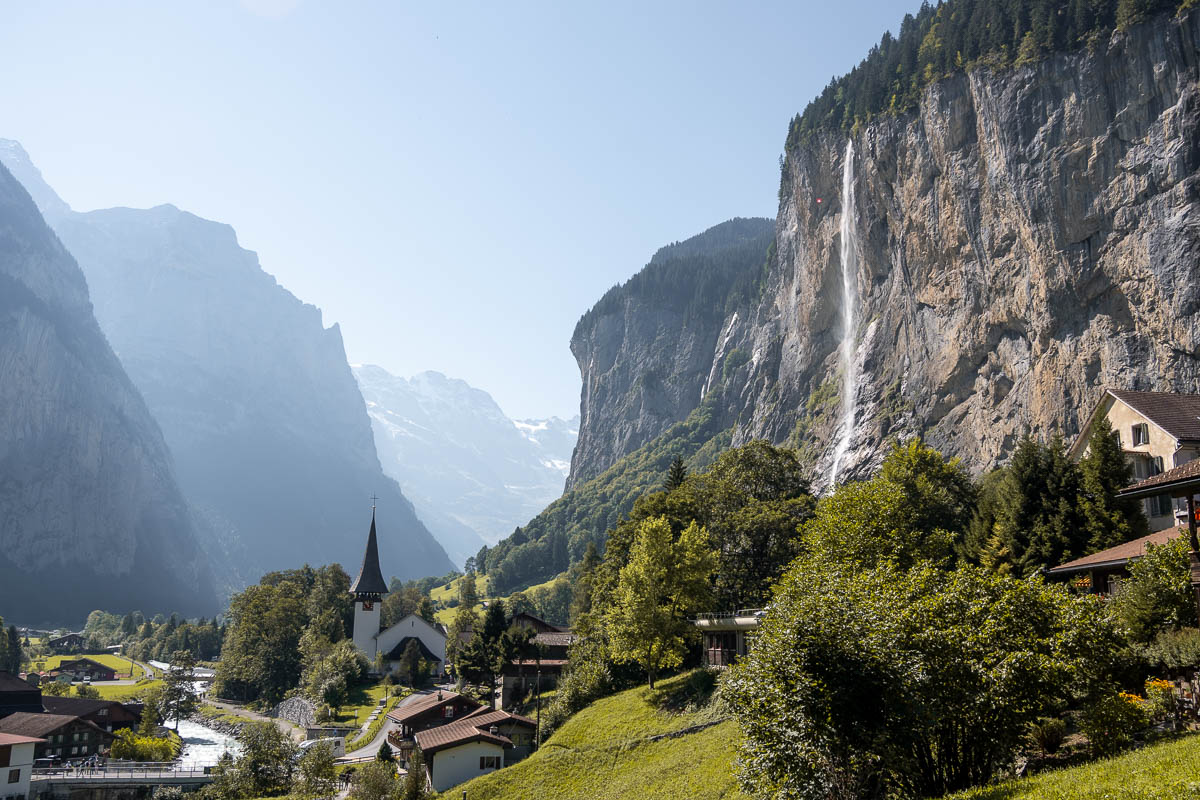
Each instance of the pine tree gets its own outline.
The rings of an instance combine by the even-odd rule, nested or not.
[[[414,746],[408,767],[408,773],[405,779],[402,794],[403,800],[424,800],[428,797],[427,778],[425,771],[423,755],[419,747]]]
[[[684,482],[687,476],[687,470],[682,456],[676,456],[671,463],[667,477],[664,483],[664,489],[669,492],[679,488]]]
[[[393,763],[394,761],[394,757],[392,749],[386,739],[385,740],[377,751],[376,760],[380,762]]]
[[[1118,497],[1117,493],[1133,481],[1132,471],[1106,417],[1099,416],[1093,421],[1086,454],[1080,463],[1082,478],[1081,505],[1088,533],[1088,550],[1096,552],[1148,534],[1148,526],[1139,501]]]

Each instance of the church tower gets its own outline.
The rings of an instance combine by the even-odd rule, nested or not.
[[[374,506],[365,555],[359,573],[349,590],[354,597],[353,643],[372,663],[376,655],[376,638],[380,631],[380,614],[382,597],[388,590],[380,569],[378,553]]]

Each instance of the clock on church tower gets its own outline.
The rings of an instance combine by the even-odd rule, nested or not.
[[[369,663],[374,661],[377,648],[377,637],[380,632],[380,605],[382,597],[389,590],[381,572],[379,560],[374,506],[368,540],[361,568],[349,590],[354,597],[353,641],[357,649],[365,655]]]

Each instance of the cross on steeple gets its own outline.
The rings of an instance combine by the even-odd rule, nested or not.
[[[376,507],[376,502],[378,498],[374,493],[371,498],[372,500],[372,510],[374,511]]]

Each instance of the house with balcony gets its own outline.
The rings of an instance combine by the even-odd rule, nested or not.
[[[532,752],[537,727],[533,719],[503,711],[481,708],[454,723],[416,733],[415,738],[423,756],[428,786],[438,792],[520,761]]]
[[[1107,389],[1087,418],[1087,422],[1069,451],[1070,458],[1078,462],[1086,453],[1094,421],[1102,417],[1107,418],[1126,458],[1132,467],[1134,481],[1142,481],[1183,465],[1200,456],[1200,395]],[[1139,495],[1151,530],[1156,532],[1175,528],[1178,523],[1186,521],[1186,503],[1164,491],[1160,493]]]
[[[481,707],[480,703],[465,695],[450,691],[439,690],[432,693],[412,697],[391,710],[386,717],[398,726],[387,735],[389,743],[397,753],[397,757],[402,767],[406,768],[418,733],[455,723]]]
[[[757,628],[761,619],[765,612],[761,609],[743,609],[730,612],[707,613],[699,616],[693,621],[694,626],[700,630],[703,637],[704,661],[707,666],[723,668],[728,666],[748,653],[747,634]]]
[[[544,691],[555,688],[569,661],[569,649],[576,639],[576,635],[566,628],[555,626],[531,614],[523,612],[514,616],[511,624],[529,629],[534,634],[531,640],[532,652],[525,657],[516,659],[506,666],[501,675],[501,708],[508,708],[531,692],[537,690]]]

